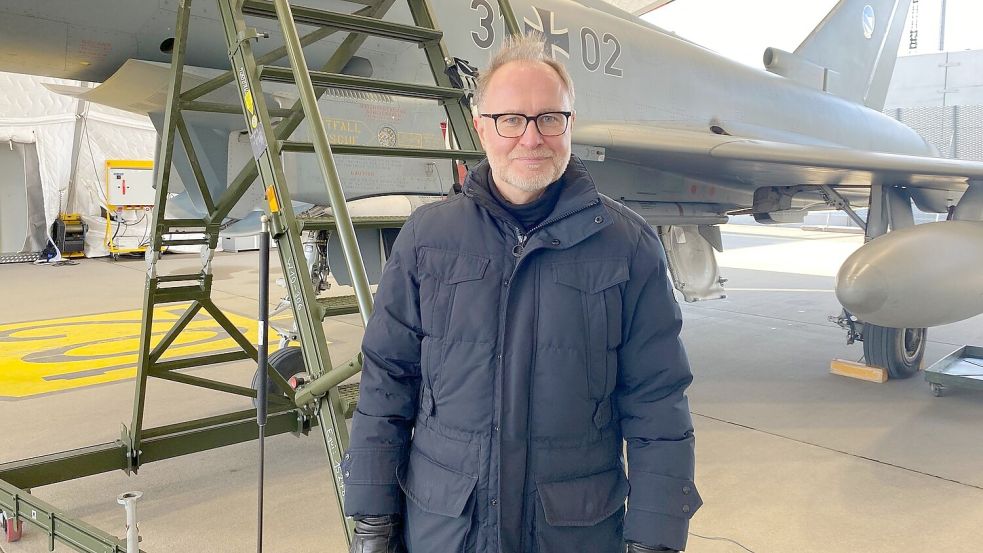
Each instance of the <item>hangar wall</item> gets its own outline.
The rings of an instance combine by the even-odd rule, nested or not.
[[[885,107],[884,113],[915,129],[920,135],[937,148],[942,156],[983,162],[983,50],[967,50],[956,52],[944,52],[899,57]]]

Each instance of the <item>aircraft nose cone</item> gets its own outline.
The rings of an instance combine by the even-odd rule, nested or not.
[[[863,319],[863,317],[877,312],[883,308],[888,298],[889,281],[882,271],[861,256],[853,255],[841,267],[837,275],[835,289],[838,300],[847,310]]]

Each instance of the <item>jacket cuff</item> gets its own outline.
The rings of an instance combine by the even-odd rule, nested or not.
[[[398,514],[402,512],[403,496],[397,480],[397,471],[404,457],[405,448],[400,447],[389,447],[385,448],[353,448],[346,452],[341,463],[342,476],[345,486],[344,509],[346,516]]]
[[[402,493],[398,486],[389,486],[367,485],[346,485],[344,505],[345,516],[372,516],[393,515],[402,513]]]
[[[703,503],[694,483],[689,479],[677,478],[640,470],[633,470],[629,476],[631,488],[625,522],[624,539],[651,546],[663,546],[678,550],[684,549],[686,544],[689,520]]]
[[[656,547],[661,546],[670,548],[670,550],[681,551],[685,549],[688,535],[689,520],[681,518],[629,508],[624,518],[624,540]]]

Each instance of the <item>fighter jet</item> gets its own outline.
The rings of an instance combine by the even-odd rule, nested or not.
[[[549,54],[567,64],[576,85],[574,152],[584,159],[603,193],[625,204],[661,230],[675,286],[687,302],[725,297],[713,250],[722,250],[719,228],[733,214],[751,214],[763,224],[801,221],[808,210],[843,209],[863,227],[868,241],[840,269],[835,292],[846,310],[838,319],[852,340],[863,340],[868,363],[886,368],[893,377],[909,377],[919,369],[925,349],[926,328],[983,314],[983,282],[976,252],[983,243],[983,164],[943,158],[909,127],[881,114],[911,0],[841,0],[793,53],[769,47],[763,54],[764,71],[736,63],[599,0],[512,0],[511,7],[522,29],[542,33]],[[6,0],[0,6],[0,70],[98,82],[99,88],[74,91],[88,100],[146,113],[160,125],[177,0],[91,0],[83,4]],[[319,100],[335,140],[394,147],[410,140],[441,143],[440,118],[419,104],[382,95],[329,93]],[[506,36],[506,23],[497,0],[431,0],[450,55],[449,65],[465,88]],[[363,159],[338,164],[349,200],[387,194],[440,196],[457,175],[449,165],[427,161],[375,162],[368,180]],[[251,158],[241,116],[212,115],[189,122],[194,139],[209,146],[202,164],[216,187],[228,182],[229,164]],[[342,73],[411,82],[430,75],[417,49],[395,41],[367,39]],[[186,87],[229,67],[216,8],[207,0],[196,0],[191,25],[193,47],[188,50]],[[313,8],[372,15],[404,24],[413,21],[404,4],[391,0],[305,0]],[[285,160],[291,175],[293,199],[315,205],[329,204],[313,161]],[[333,54],[343,39],[326,33],[306,49],[311,67]],[[949,214],[948,221],[914,226],[911,203],[923,211]],[[278,41],[259,38],[253,51],[275,62]],[[175,208],[202,212],[201,202],[190,186],[185,202],[174,202]],[[280,34],[267,19],[249,19],[260,37]],[[231,214],[243,226],[255,225],[252,205]],[[291,99],[291,90],[264,89],[274,103]],[[246,13],[263,2],[245,0]],[[188,179],[190,169],[177,163],[178,172]],[[869,208],[866,221],[857,214],[858,208]],[[212,93],[234,97],[235,89]]]

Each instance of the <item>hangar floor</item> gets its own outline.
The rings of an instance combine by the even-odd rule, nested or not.
[[[690,553],[890,552],[911,551],[981,552],[983,544],[983,394],[957,390],[935,399],[921,377],[875,385],[831,375],[828,370],[831,358],[860,359],[862,348],[844,345],[844,333],[825,318],[839,311],[831,290],[839,262],[861,243],[858,236],[732,225],[724,228],[725,252],[720,259],[730,296],[727,300],[684,305],[684,337],[696,378],[690,393],[698,446],[697,479],[706,504],[691,522]],[[108,532],[123,535],[124,512],[114,499],[123,491],[142,490],[145,496],[138,505],[143,549],[150,552],[173,551],[241,552],[255,550],[256,443],[249,443],[146,465],[136,477],[110,473],[33,490],[38,497]],[[72,383],[68,388],[21,387],[24,397],[0,400],[0,418],[4,423],[0,463],[115,440],[121,422],[130,424],[133,385],[124,370],[107,370],[39,380]],[[14,350],[3,338],[19,323],[106,313],[113,319],[132,319],[142,299],[144,263],[135,260],[84,260],[70,267],[1,266],[0,354]],[[339,521],[329,487],[329,473],[319,433],[308,437],[278,436],[267,440],[266,550],[339,553]],[[148,398],[147,425],[158,425],[247,407],[249,402],[164,381],[152,381]],[[249,319],[255,311],[256,255],[249,253],[216,256],[216,304]],[[930,364],[963,344],[983,345],[983,317],[931,330],[926,363]],[[361,331],[358,316],[346,316],[326,326],[336,363],[356,352]],[[133,336],[88,316],[58,323],[120,336],[117,354],[124,354]],[[253,369],[242,364],[195,370],[201,374],[248,385]],[[0,545],[8,553],[47,552],[47,539],[28,527],[22,542]],[[167,256],[171,267],[197,265],[197,255]],[[101,352],[87,358],[113,364],[113,352]],[[0,371],[0,396],[14,387]]]

